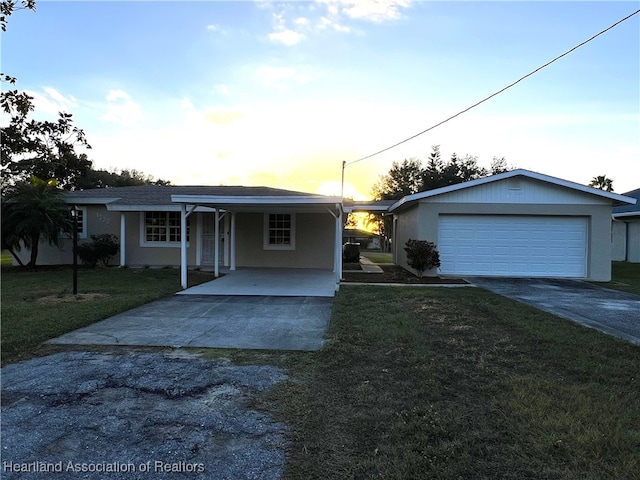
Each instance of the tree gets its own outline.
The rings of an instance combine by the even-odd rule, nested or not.
[[[156,180],[152,175],[148,175],[134,169],[130,170],[126,169],[119,171],[114,170],[110,171],[101,169],[97,170],[91,168],[82,176],[77,177],[75,183],[76,188],[81,189],[116,187],[144,185],[169,185],[170,181],[159,179]]]
[[[10,0],[0,2],[0,27],[2,31],[6,31],[7,25],[7,17],[11,15],[15,10],[28,9],[35,11],[36,5],[35,0],[22,0],[18,2]]]
[[[592,178],[591,183],[590,181],[589,186],[593,187],[609,192],[613,192],[613,180],[609,178],[604,175],[599,175],[601,176],[596,176]]]
[[[500,158],[494,157],[490,170],[480,166],[476,156],[466,155],[460,159],[455,152],[447,162],[442,160],[439,145],[434,145],[424,168],[423,169],[420,160],[413,158],[405,161],[401,164],[394,162],[390,171],[375,184],[372,190],[374,200],[393,199],[399,199],[407,195],[452,185],[484,177],[490,174],[502,173],[510,170],[504,157]]]
[[[403,197],[420,191],[422,183],[422,174],[423,170],[420,160],[413,158],[406,159],[401,163],[393,162],[392,167],[386,175],[380,177],[379,181],[374,185],[372,191],[374,199],[379,200],[388,200],[399,199]]]
[[[456,184],[486,176],[488,173],[486,169],[479,166],[477,157],[466,154],[461,160],[454,152],[448,162],[444,162],[441,158],[440,150],[438,145],[434,145],[427,164],[422,176],[422,183],[420,191],[425,191]]]
[[[39,242],[44,239],[48,244],[58,246],[62,233],[72,231],[68,205],[64,202],[64,191],[57,187],[57,182],[53,179],[47,181],[32,177],[30,182],[20,182],[5,189],[2,200],[2,246],[8,250],[22,266],[16,252],[23,246],[30,249],[30,259],[27,266],[35,267],[38,254]]]
[[[489,171],[490,175],[494,175],[507,172],[514,168],[508,166],[505,157],[498,157],[494,156],[491,163]]]
[[[56,178],[62,187],[71,189],[75,178],[84,174],[91,168],[91,163],[85,155],[79,155],[74,151],[77,146],[91,148],[86,139],[84,131],[73,125],[72,114],[60,112],[57,121],[28,120],[29,113],[33,110],[32,97],[25,93],[14,90],[0,93],[0,105],[5,113],[11,116],[9,124],[1,129],[2,136],[1,159],[0,167],[2,174],[3,183],[25,181],[32,176],[39,176],[43,178]],[[11,84],[15,84],[16,79],[5,75],[3,80]]]

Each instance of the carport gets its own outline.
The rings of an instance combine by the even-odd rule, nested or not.
[[[208,295],[297,297],[333,297],[335,293],[335,274],[332,270],[312,269],[272,268],[240,268],[232,272],[228,272],[215,280],[183,290],[178,294],[185,295]]]
[[[187,251],[189,247],[187,218],[198,209],[207,209],[213,213],[212,243],[214,275],[219,278],[221,254],[228,258],[228,276],[237,276],[235,287],[240,288],[243,280],[255,281],[260,275],[237,275],[239,267],[299,270],[330,269],[333,275],[333,290],[338,290],[342,267],[342,248],[343,208],[341,198],[302,194],[253,196],[233,195],[228,196],[214,195],[171,195],[171,201],[180,205],[181,218],[180,229],[180,245],[181,285],[185,290],[188,285],[188,270]],[[279,275],[273,275],[281,289],[288,285],[294,287],[296,282],[284,282],[285,275]],[[220,221],[224,216],[228,222],[228,232],[221,232]],[[221,242],[226,238],[226,251],[222,253]],[[220,285],[227,286],[233,281],[227,279]]]

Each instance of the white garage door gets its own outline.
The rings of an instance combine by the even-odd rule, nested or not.
[[[586,276],[587,219],[583,217],[473,215],[466,216],[450,215],[441,215],[439,222],[439,241],[437,246],[440,253],[442,273],[453,274],[503,276],[574,277],[581,278]]]

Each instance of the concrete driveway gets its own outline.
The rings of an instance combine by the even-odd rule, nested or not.
[[[321,297],[243,296],[197,295],[191,294],[168,297],[119,314],[105,320],[63,335],[48,342],[54,344],[152,346],[290,350],[317,350],[322,347],[325,332],[330,320],[333,298]]]
[[[539,309],[626,340],[640,346],[640,296],[632,294],[604,288],[584,281],[560,279],[473,277],[466,280],[473,284],[509,298],[515,299],[531,305]]]

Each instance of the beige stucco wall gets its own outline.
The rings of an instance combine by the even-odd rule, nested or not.
[[[396,261],[400,265],[410,270],[406,262],[406,256],[403,249],[406,241],[410,238],[430,241],[438,244],[438,222],[440,214],[493,215],[560,215],[588,217],[587,279],[595,281],[611,281],[611,205],[557,204],[499,204],[433,203],[422,201],[412,208],[396,213],[398,229],[395,235],[398,255]],[[413,230],[409,225],[413,222],[417,222],[418,228]],[[424,275],[437,275],[437,271],[433,270]]]
[[[126,241],[125,246],[125,265],[132,267],[140,267],[147,266],[151,267],[180,266],[180,249],[179,245],[168,247],[153,247],[141,246],[140,237],[141,230],[140,223],[140,212],[125,212]],[[110,212],[103,206],[87,206],[86,217],[86,226],[87,238],[79,238],[79,244],[90,241],[90,235],[96,235],[108,233],[114,235],[120,240],[120,224],[121,212]],[[61,248],[40,243],[37,264],[44,265],[72,264],[72,239],[61,239]],[[191,232],[192,238],[188,250],[188,263],[190,267],[195,266],[196,254],[195,244],[193,235],[197,234],[196,223],[194,218],[191,225]],[[120,252],[113,257],[110,265],[120,265]],[[29,251],[24,248],[20,254],[21,259],[28,261]]]
[[[614,220],[612,223],[612,261],[626,261],[627,241],[627,225],[623,222]]]
[[[335,218],[328,213],[296,213],[295,242],[295,250],[265,250],[263,245],[264,233],[264,213],[238,213],[236,220],[236,266],[241,267],[300,268],[312,268],[333,269],[335,236]]]
[[[633,263],[640,263],[640,219],[633,219],[626,222],[627,232],[626,256],[626,260]]]
[[[241,267],[272,267],[333,269],[335,233],[335,218],[328,213],[296,213],[296,250],[264,250],[263,245],[263,213],[237,213],[236,222],[236,266]],[[125,212],[125,265],[132,267],[159,267],[180,265],[180,245],[152,247],[142,245],[140,239],[141,233],[140,212]],[[87,206],[87,239],[80,239],[79,243],[90,241],[89,236],[97,234],[110,233],[120,238],[120,224],[121,212],[110,212],[103,206]],[[72,239],[62,239],[60,249],[43,244],[39,246],[38,265],[72,264]],[[197,245],[199,233],[196,213],[190,217],[190,239],[187,252],[188,267],[192,268],[197,265]],[[20,256],[27,263],[30,251],[23,249]],[[120,252],[112,260],[111,265],[120,265]],[[224,254],[221,250],[220,255],[222,260]]]

